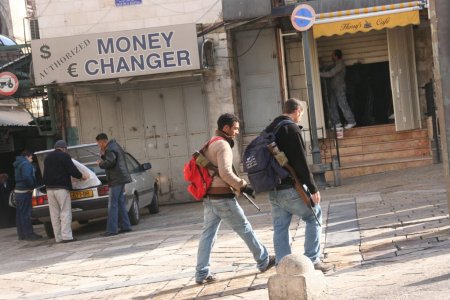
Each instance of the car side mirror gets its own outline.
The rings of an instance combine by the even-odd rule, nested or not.
[[[151,164],[149,163],[145,163],[141,165],[141,168],[144,170],[148,170],[152,168]]]

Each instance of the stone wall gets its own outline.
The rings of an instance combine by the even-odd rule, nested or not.
[[[217,0],[142,0],[142,4],[119,7],[115,7],[115,0],[36,0],[37,14],[39,22],[41,38],[46,38],[104,32],[130,30],[135,29],[155,27],[168,25],[192,23],[213,23],[221,20],[221,1]]]

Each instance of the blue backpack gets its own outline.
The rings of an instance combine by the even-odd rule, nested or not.
[[[281,181],[283,179],[289,176],[289,174],[276,160],[270,152],[267,146],[273,142],[275,142],[275,135],[282,126],[290,124],[296,124],[290,120],[283,120],[277,124],[272,132],[262,131],[260,135],[253,140],[245,149],[243,157],[243,169],[248,175],[249,180],[255,191],[257,193],[268,191],[276,187]]]

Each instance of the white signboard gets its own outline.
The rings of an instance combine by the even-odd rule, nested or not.
[[[84,35],[56,38],[31,40],[34,75],[36,85],[96,80],[152,74],[200,69],[197,39],[195,24],[178,25],[127,31]]]

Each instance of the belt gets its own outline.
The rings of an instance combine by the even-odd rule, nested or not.
[[[284,190],[292,188],[294,188],[294,186],[293,185],[289,185],[281,184],[277,186],[272,190],[277,191]]]
[[[212,200],[222,199],[233,198],[235,197],[235,194],[231,193],[226,193],[228,194],[207,194],[207,197]]]
[[[207,192],[208,195],[217,195],[228,194],[232,194],[234,195],[231,190],[230,187],[210,187]]]

